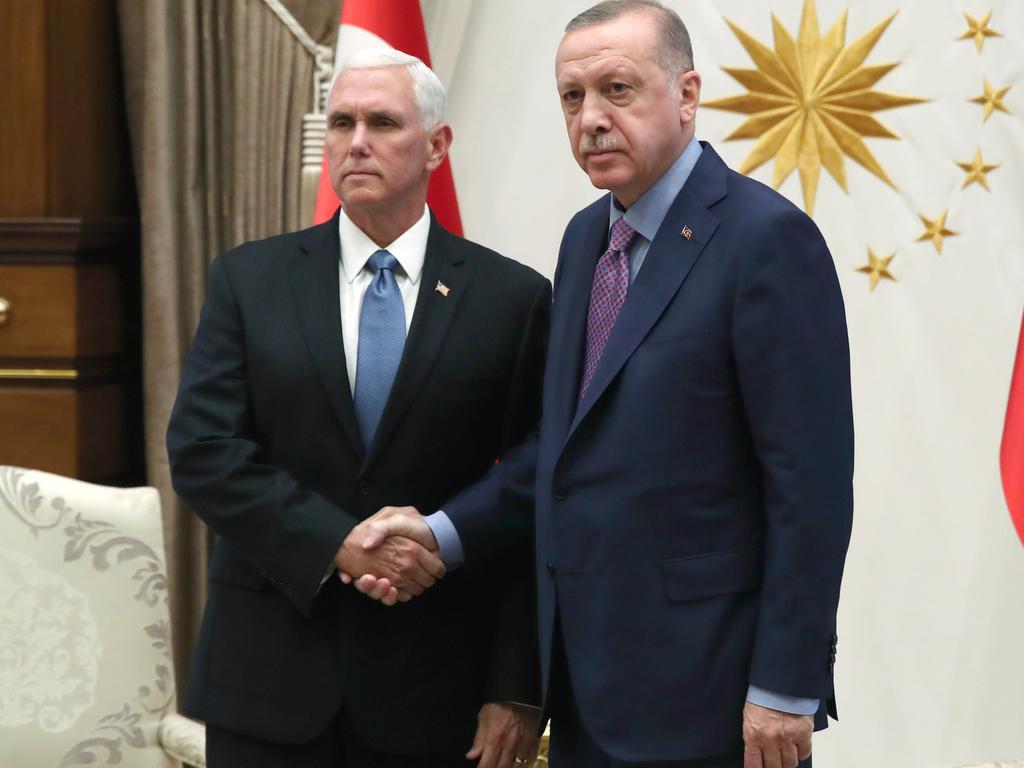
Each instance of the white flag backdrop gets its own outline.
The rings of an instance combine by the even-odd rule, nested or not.
[[[836,680],[841,721],[816,739],[816,765],[835,768],[938,766],[985,759],[1024,759],[1024,550],[1012,527],[999,484],[998,449],[1024,294],[1024,0],[766,0],[676,0],[670,3],[688,24],[704,86],[697,135],[712,142],[730,165],[740,169],[755,147],[755,139],[726,140],[750,115],[706,106],[735,95],[753,109],[763,105],[746,88],[722,68],[772,71],[771,56],[755,62],[748,50],[756,40],[775,55],[774,16],[784,63],[787,34],[801,56],[847,12],[845,35],[827,38],[841,55],[896,12],[890,24],[859,48],[866,72],[832,92],[863,112],[818,118],[832,129],[819,141],[765,148],[766,154],[799,157],[805,169],[842,164],[846,192],[825,167],[811,195],[794,169],[779,190],[803,208],[813,198],[813,216],[830,244],[846,301],[852,348],[857,449],[855,523],[840,609]],[[597,196],[570,156],[553,80],[553,56],[566,21],[588,4],[561,0],[492,1],[424,0],[424,12],[435,63],[449,90],[456,186],[467,236],[552,275],[560,236],[569,216]],[[750,174],[772,184],[774,163],[770,160]],[[783,119],[768,114],[751,133],[764,134]],[[818,22],[801,30],[802,13],[814,6]],[[973,27],[983,40],[959,39]],[[728,22],[750,37],[746,48]],[[864,96],[863,90],[912,97]],[[879,64],[898,65],[882,76]]]

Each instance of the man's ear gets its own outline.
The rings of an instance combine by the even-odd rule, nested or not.
[[[432,172],[440,166],[446,156],[452,141],[453,135],[450,126],[446,124],[441,124],[430,131],[428,139],[429,144],[428,151],[428,158],[426,167],[429,172]]]
[[[700,97],[701,76],[694,70],[679,73],[677,80],[677,85],[681,94],[680,105],[680,123],[684,125],[694,122]]]

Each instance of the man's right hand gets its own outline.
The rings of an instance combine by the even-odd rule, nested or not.
[[[428,539],[417,530],[418,541],[403,535],[379,536],[379,530],[370,535],[370,527],[379,519],[376,515],[353,528],[333,558],[341,579],[347,583],[356,577],[359,590],[389,605],[407,601],[432,586],[447,570],[435,551],[437,546],[432,536]],[[433,544],[433,551],[428,550],[423,541]]]
[[[433,555],[438,555],[438,544],[432,530],[415,507],[384,507],[357,527],[352,533],[360,532],[363,550],[376,549],[392,538],[413,540]],[[339,568],[339,576],[344,583],[354,583],[356,589],[369,597],[389,605],[410,600],[415,593],[395,586],[387,576],[370,572],[355,577],[349,572]]]
[[[796,768],[799,762],[808,758],[811,754],[813,727],[813,717],[783,712],[758,705],[748,701],[743,709],[744,768]]]
[[[413,507],[384,507],[365,521],[366,536],[363,543],[364,549],[374,549],[391,536],[403,536],[413,539],[432,552],[437,552],[438,544],[433,532],[423,516]]]

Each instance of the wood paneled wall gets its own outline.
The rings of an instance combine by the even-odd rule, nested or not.
[[[92,217],[131,216],[137,210],[123,102],[115,0],[0,0],[0,217]]]
[[[0,0],[0,463],[28,466],[84,479],[113,482],[142,481],[140,387],[140,326],[137,207],[124,108],[115,0]]]

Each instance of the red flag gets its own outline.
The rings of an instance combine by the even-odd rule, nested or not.
[[[390,47],[418,57],[430,66],[430,58],[424,24],[419,0],[346,0],[343,4],[336,56],[335,71],[345,58],[362,49]],[[445,158],[444,162],[431,176],[426,201],[442,226],[457,234],[462,235],[462,227],[449,160]],[[314,216],[314,223],[321,223],[332,216],[339,202],[330,184],[325,156],[322,168]]]
[[[1023,544],[1024,542],[1024,319],[1022,319],[1021,335],[1019,341],[1013,375],[1011,382],[1005,423],[1000,455],[1001,470],[1004,493],[1013,523]]]

